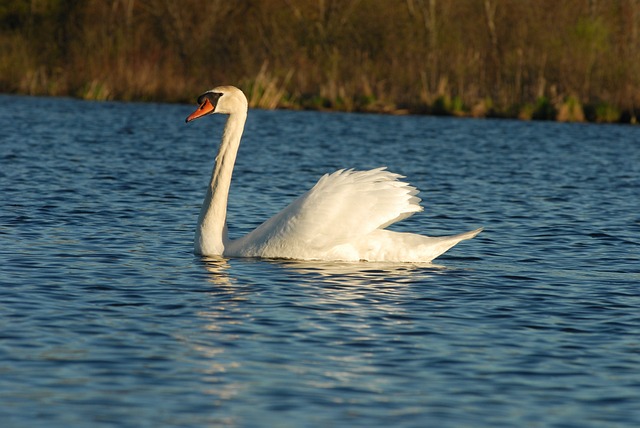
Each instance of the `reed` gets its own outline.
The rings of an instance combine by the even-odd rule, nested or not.
[[[78,95],[83,99],[87,100],[100,101],[104,101],[112,99],[112,93],[108,86],[105,82],[95,79],[81,89]]]
[[[131,0],[66,2],[40,0],[27,6],[19,0],[8,0],[0,10],[0,91],[27,94],[68,95],[95,100],[187,101],[204,88],[223,83],[234,83],[246,90],[252,108],[309,108],[391,113],[406,112],[481,117],[491,116],[530,119],[603,122],[620,121],[633,122],[640,107],[640,2],[622,0],[615,6],[581,0],[523,2],[508,0],[481,2],[410,1],[397,3],[379,0],[341,4],[335,1],[203,2],[199,0],[184,0],[178,8],[173,2],[147,2]]]
[[[585,117],[583,107],[577,97],[573,96],[569,96],[561,103],[557,109],[557,113],[556,120],[563,122],[585,122]]]
[[[293,70],[289,70],[282,80],[272,74],[269,70],[269,64],[266,60],[262,65],[258,73],[253,79],[247,80],[243,84],[249,103],[251,107],[266,109],[271,110],[280,107],[287,107],[286,98],[287,92],[286,87],[293,75]]]
[[[594,104],[585,105],[585,115],[590,122],[603,123],[612,123],[619,122],[622,115],[619,109],[612,105],[606,102],[601,102]],[[628,118],[628,123],[633,123],[633,119]]]

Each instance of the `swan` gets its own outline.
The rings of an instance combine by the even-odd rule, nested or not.
[[[194,253],[205,256],[280,258],[306,260],[400,262],[430,262],[459,242],[476,236],[483,228],[451,236],[435,237],[385,230],[387,226],[422,211],[416,188],[400,180],[403,176],[387,171],[385,167],[364,171],[344,169],[325,175],[308,191],[274,216],[243,237],[235,240],[228,240],[226,223],[227,205],[233,169],[248,113],[247,99],[241,90],[232,86],[220,86],[203,93],[197,100],[199,107],[186,118],[186,123],[213,113],[228,114],[209,185],[200,212],[194,240]]]

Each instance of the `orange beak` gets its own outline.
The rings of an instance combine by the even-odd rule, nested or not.
[[[208,99],[204,99],[206,100],[199,106],[199,108],[187,117],[185,122],[189,122],[196,119],[208,114],[212,112],[215,108],[215,107]]]

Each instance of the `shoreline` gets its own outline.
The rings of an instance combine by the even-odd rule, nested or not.
[[[543,121],[565,123],[612,124],[633,125],[639,124],[636,112],[626,111],[619,112],[609,105],[582,105],[570,96],[567,101],[552,104],[547,100],[539,100],[537,106],[526,104],[522,106],[514,106],[507,110],[488,109],[481,103],[471,108],[457,104],[457,108],[451,108],[439,98],[431,105],[406,106],[387,103],[336,105],[329,100],[318,102],[319,97],[306,98],[295,102],[290,100],[271,102],[267,105],[263,102],[251,102],[250,89],[247,94],[250,101],[249,107],[253,109],[273,110],[308,111],[373,114],[401,116],[405,115],[450,117],[474,119],[501,119],[527,121]],[[148,97],[132,98],[75,96],[71,94],[60,94],[9,92],[0,92],[1,95],[35,97],[68,98],[77,100],[99,102],[117,102],[183,104],[192,104],[187,98],[171,99]]]

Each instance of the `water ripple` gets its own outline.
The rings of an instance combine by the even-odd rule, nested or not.
[[[426,211],[397,226],[398,230],[441,235],[484,225],[486,231],[430,264],[334,263],[194,257],[190,242],[216,144],[202,135],[219,135],[222,117],[184,127],[188,106],[84,102],[66,99],[1,96],[0,184],[3,190],[0,225],[0,420],[9,427],[154,426],[526,426],[635,427],[640,420],[639,331],[640,227],[636,204],[640,194],[639,129],[628,127],[297,112],[252,111],[234,175],[229,210],[230,233],[235,237],[258,225],[328,171],[347,166],[366,168],[387,165],[421,189]],[[298,137],[283,145],[283,133]]]

